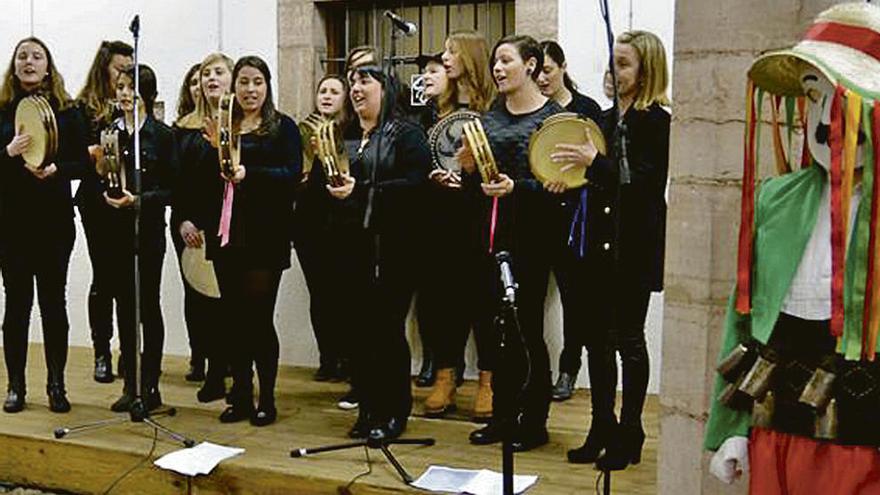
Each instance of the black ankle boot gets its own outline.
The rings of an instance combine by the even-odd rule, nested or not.
[[[188,382],[200,382],[205,380],[205,359],[198,359],[194,358],[191,362],[190,367],[188,372],[185,376],[185,380]]]
[[[50,411],[58,413],[65,413],[70,411],[71,405],[66,396],[66,391],[63,382],[56,382],[48,385],[47,390],[49,406]]]
[[[415,385],[420,388],[431,387],[435,383],[436,377],[436,372],[433,360],[433,356],[431,352],[426,349],[423,354],[423,357],[421,369],[415,381]]]
[[[22,411],[25,405],[25,389],[24,380],[20,379],[11,379],[8,388],[8,394],[3,406],[3,410],[8,413],[16,413]]]
[[[371,418],[369,414],[365,412],[365,408],[361,408],[356,421],[348,433],[349,438],[366,438],[369,436],[371,428]]]
[[[112,372],[112,360],[110,355],[102,355],[104,354],[96,356],[94,363],[94,370],[93,377],[96,382],[103,383],[112,383],[114,380],[114,376]]]
[[[622,470],[631,464],[635,465],[640,463],[642,449],[645,438],[645,434],[640,424],[632,425],[621,424],[617,429],[617,437],[610,445],[603,456],[598,459],[595,466],[600,470],[605,471],[611,471]]]
[[[617,425],[615,420],[601,420],[593,418],[589,432],[584,443],[581,447],[567,451],[568,462],[578,464],[589,464],[594,463],[607,448]]]

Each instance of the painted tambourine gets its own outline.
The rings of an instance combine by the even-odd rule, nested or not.
[[[204,241],[204,232],[198,232],[203,240],[201,247],[195,248],[187,246],[184,249],[181,256],[181,269],[186,280],[189,285],[198,292],[210,298],[220,298],[221,293],[212,261],[206,259],[206,247]]]
[[[236,100],[234,95],[227,93],[222,96],[219,101],[218,122],[217,136],[218,140],[218,149],[220,168],[221,173],[226,177],[231,178],[240,166],[240,140],[238,130],[233,127],[233,117]]]
[[[587,181],[582,168],[574,167],[564,172],[559,171],[568,163],[555,163],[550,157],[558,144],[569,144],[582,145],[587,142],[586,133],[588,132],[599,153],[606,154],[606,145],[604,137],[599,127],[593,120],[574,113],[564,112],[552,116],[546,119],[532,135],[529,142],[529,161],[531,170],[537,179],[543,183],[550,182],[562,182],[569,188],[577,188],[585,185]]]
[[[434,167],[442,170],[460,173],[461,168],[456,158],[456,153],[463,144],[465,124],[479,118],[481,114],[468,110],[461,110],[452,113],[438,121],[428,132],[428,139],[432,157],[432,162]]]
[[[53,111],[47,99],[37,94],[23,98],[17,105],[15,116],[15,129],[31,137],[31,144],[22,155],[27,167],[33,170],[39,169],[51,163],[54,159],[58,149],[58,132],[56,119]]]

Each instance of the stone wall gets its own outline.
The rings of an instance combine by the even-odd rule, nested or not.
[[[326,54],[326,38],[323,20],[313,0],[278,0],[278,54],[279,92],[278,99],[280,110],[293,116],[297,119],[303,118],[313,109],[313,89],[316,81],[322,76],[320,58]]]
[[[734,282],[741,171],[746,71],[757,53],[792,45],[799,39],[816,14],[836,2],[828,0],[743,0],[735,2],[716,0],[679,0],[676,5],[673,112],[670,159],[670,204],[668,221],[664,321],[663,366],[661,388],[661,436],[658,457],[658,493],[671,495],[745,493],[748,485],[742,481],[732,487],[723,486],[708,473],[709,454],[702,451],[702,438],[709,405],[726,299]]]

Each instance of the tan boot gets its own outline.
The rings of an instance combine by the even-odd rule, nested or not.
[[[455,401],[456,392],[455,377],[455,373],[453,368],[445,368],[437,370],[435,383],[429,395],[426,399],[424,405],[425,415],[431,417],[441,417],[454,410],[456,406]]]
[[[492,418],[493,412],[493,393],[491,385],[492,371],[479,371],[479,377],[478,388],[475,395],[475,400],[473,410],[473,422],[487,422]]]

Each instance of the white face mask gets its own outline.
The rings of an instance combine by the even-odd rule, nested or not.
[[[806,95],[807,113],[807,139],[810,152],[815,160],[825,169],[830,171],[831,161],[831,152],[829,139],[831,118],[831,109],[836,87],[818,70],[810,68],[805,70],[801,76],[801,83]],[[862,160],[863,144],[858,147],[856,162],[856,169],[862,166]],[[845,111],[845,107],[840,110]]]

